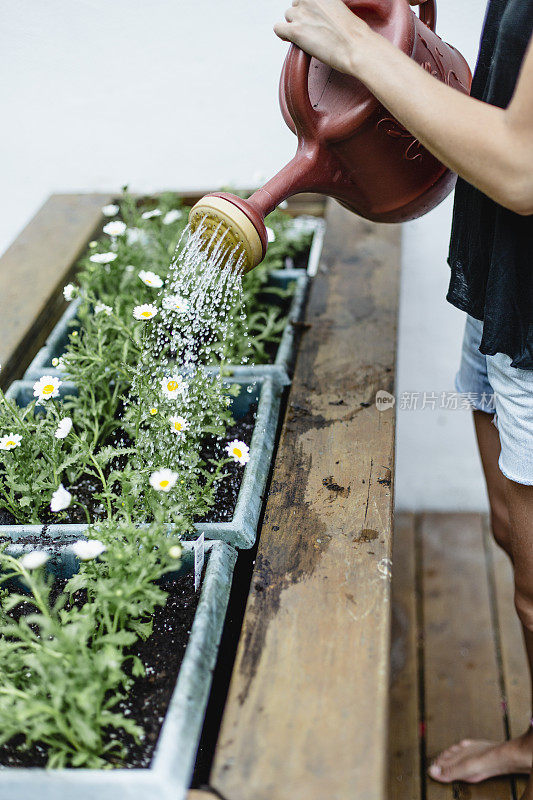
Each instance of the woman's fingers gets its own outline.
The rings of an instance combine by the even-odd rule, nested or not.
[[[280,22],[275,24],[273,29],[275,34],[284,41],[289,41],[289,27],[290,29],[289,23],[285,22]]]
[[[285,13],[285,18],[288,23],[289,23],[293,22],[294,18],[294,13],[291,7]]]

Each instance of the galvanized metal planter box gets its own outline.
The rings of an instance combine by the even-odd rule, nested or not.
[[[49,770],[38,768],[0,768],[0,797],[4,800],[26,800],[32,796],[47,800],[142,800],[149,797],[161,800],[184,800],[192,775],[215,663],[226,612],[237,554],[233,548],[221,542],[208,542],[206,546],[207,565],[199,602],[188,643],[150,767],[146,769],[125,769],[103,770],[77,769]],[[185,553],[190,557],[193,545],[185,544]]]
[[[287,323],[273,363],[254,367],[241,368],[236,365],[235,369],[247,373],[258,368],[260,373],[279,372],[282,376],[288,376],[291,361],[294,355],[295,332],[292,323],[299,319],[304,305],[309,278],[316,273],[321,253],[325,227],[324,220],[317,218],[314,222],[315,230],[309,255],[307,269],[291,269],[275,270],[271,272],[271,281],[274,286],[286,287],[295,280],[296,284],[289,311]],[[69,334],[74,327],[70,324],[75,321],[80,302],[76,300],[70,304],[49,335],[44,346],[37,353],[24,374],[24,379],[35,380],[43,374],[43,370],[50,375],[61,377],[62,370],[52,365],[52,359],[60,357],[64,352],[69,340]]]
[[[305,300],[309,278],[306,271],[300,269],[274,270],[270,277],[270,285],[281,288],[286,288],[292,283],[296,283],[294,293],[292,297],[286,325],[279,344],[274,362],[270,364],[260,365],[256,368],[262,373],[277,372],[282,378],[288,376],[291,361],[294,355],[295,331],[293,324],[300,318]],[[37,380],[43,373],[61,378],[64,372],[59,368],[53,366],[52,360],[59,357],[64,353],[69,341],[69,335],[76,325],[70,324],[76,321],[80,300],[72,302],[54,327],[45,344],[38,352],[24,374],[24,380]],[[242,370],[247,374],[255,372],[256,367],[247,367]],[[231,374],[240,367],[229,367]]]
[[[232,413],[237,420],[245,414],[253,403],[258,402],[254,430],[250,446],[250,459],[244,470],[233,518],[227,522],[203,522],[196,525],[198,534],[204,533],[206,538],[220,540],[239,548],[248,548],[254,545],[263,499],[263,495],[270,467],[275,441],[283,383],[278,374],[252,376],[237,374],[227,379],[228,383],[239,383],[242,388],[238,397],[232,399]],[[0,536],[7,536],[13,541],[22,542],[40,535],[43,525],[23,525],[0,525]],[[81,537],[87,526],[83,524],[64,524],[46,525],[46,536],[70,542]],[[15,400],[23,407],[33,399],[33,380],[14,381],[5,395]],[[60,390],[63,395],[76,392],[74,385],[64,382]]]

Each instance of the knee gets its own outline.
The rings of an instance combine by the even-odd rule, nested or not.
[[[515,584],[515,596],[514,594],[515,607],[519,618],[524,628],[529,631],[533,632],[533,592],[530,588],[526,589],[522,589]]]
[[[510,540],[511,542],[509,517],[507,507],[504,499],[491,502],[491,527],[494,539],[499,546],[509,555],[511,555],[511,549]]]

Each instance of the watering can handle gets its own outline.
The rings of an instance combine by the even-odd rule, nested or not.
[[[308,54],[295,45],[291,45],[284,71],[284,93],[289,113],[293,120],[298,134],[304,138],[316,136],[320,119],[319,115],[315,111],[311,103],[307,89],[307,84],[311,58]],[[419,15],[421,20],[426,26],[435,32],[436,22],[436,0],[425,0],[419,7]],[[339,135],[349,123],[349,119],[343,119],[336,127]],[[305,91],[299,92],[297,87],[305,87]]]
[[[434,32],[436,29],[436,5],[435,0],[427,0],[419,5],[419,15],[422,22]]]

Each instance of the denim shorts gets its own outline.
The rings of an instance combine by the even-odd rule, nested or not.
[[[484,356],[479,350],[482,334],[483,323],[467,315],[460,367],[455,380],[456,391],[467,396],[472,406],[476,409],[494,414],[494,421],[498,429],[501,443],[501,453],[498,461],[501,472],[509,479],[522,485],[533,485],[533,371],[511,367],[511,357],[501,353],[491,356]]]

